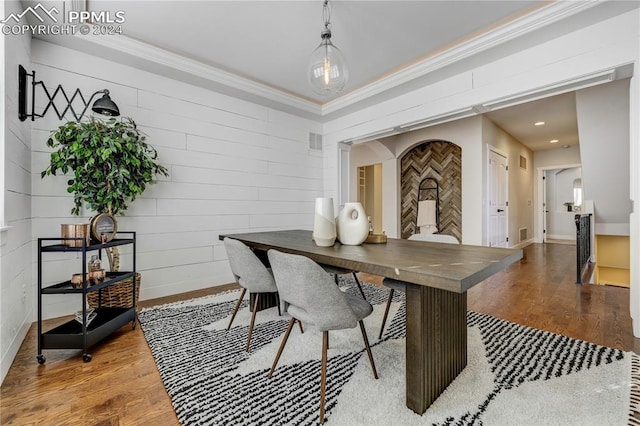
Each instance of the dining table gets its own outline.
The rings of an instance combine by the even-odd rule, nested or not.
[[[524,254],[521,249],[491,247],[462,244],[451,244],[391,238],[387,238],[386,243],[364,243],[360,245],[344,245],[336,241],[332,246],[324,247],[316,245],[309,230],[276,230],[274,231],[239,233],[219,235],[221,240],[227,237],[239,240],[258,252],[265,254],[270,249],[306,256],[320,264],[330,265],[398,280],[406,283],[406,406],[418,414],[423,414],[428,408],[467,365],[467,290],[521,259]]]

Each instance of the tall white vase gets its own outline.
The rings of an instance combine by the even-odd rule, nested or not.
[[[316,198],[315,203],[315,212],[313,233],[312,236],[317,246],[331,246],[334,244],[336,237],[336,227],[334,213],[333,198]]]
[[[369,234],[369,225],[368,218],[360,202],[348,202],[340,212],[336,220],[337,237],[340,242],[345,245],[359,245],[363,243]]]

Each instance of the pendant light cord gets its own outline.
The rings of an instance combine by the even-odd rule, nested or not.
[[[330,19],[331,17],[331,7],[329,4],[329,0],[324,0],[323,9],[323,19],[326,30],[330,31],[331,25]]]

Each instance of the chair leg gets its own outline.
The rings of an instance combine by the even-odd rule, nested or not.
[[[303,327],[301,321],[298,320],[297,322],[298,322],[301,333],[301,334],[305,334],[304,333]]]
[[[355,280],[361,294],[364,300],[367,300],[363,290],[360,282],[355,271],[353,271],[352,274]]]
[[[333,274],[334,276],[334,281],[337,286],[339,286],[338,274]]]
[[[389,295],[384,314],[379,336],[379,340],[381,340],[385,326],[388,314],[392,300],[394,292],[394,289],[390,289],[390,291]]]
[[[227,330],[229,330],[239,309],[241,303],[246,292],[246,288],[242,288],[242,290],[239,298],[235,306],[234,310],[227,328]]]
[[[322,355],[321,372],[320,395],[320,424],[324,423],[325,402],[326,392],[326,378],[327,362],[328,340],[328,331],[323,331],[323,340]]]
[[[281,316],[282,316],[281,310],[280,303],[279,293],[276,292],[275,294],[277,306],[278,311],[278,315]]]
[[[288,339],[290,333],[292,329],[294,324],[297,320],[292,317],[289,323],[286,331],[271,368],[268,374],[268,378],[271,378],[275,370],[280,357]]]
[[[247,352],[249,352],[250,344],[251,339],[255,321],[255,317],[258,309],[259,293],[255,293],[255,300],[249,329],[247,342],[245,350]]]
[[[360,319],[359,323],[366,349],[372,369],[373,373],[375,379],[378,379],[378,376],[375,365],[371,350],[366,332],[363,321],[361,320]]]

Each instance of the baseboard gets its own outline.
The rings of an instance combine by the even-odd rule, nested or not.
[[[525,247],[534,243],[535,242],[534,239],[528,239],[528,240],[521,242],[520,243],[510,247],[509,248],[517,249],[521,249]]]
[[[210,282],[204,283],[200,281],[194,282],[184,282],[177,284],[174,283],[162,286],[147,287],[141,286],[140,300],[151,300],[183,293],[229,284],[229,283],[233,281],[228,279],[223,282],[213,283]]]
[[[576,240],[576,236],[575,234],[571,235],[555,234],[549,234],[548,236],[547,234],[547,239],[551,239],[568,240],[574,241]]]
[[[2,384],[23,342],[32,324],[29,320],[33,317],[33,312],[29,312],[28,315],[25,315],[25,320],[12,341],[7,350],[2,356],[0,363],[0,384]]]

